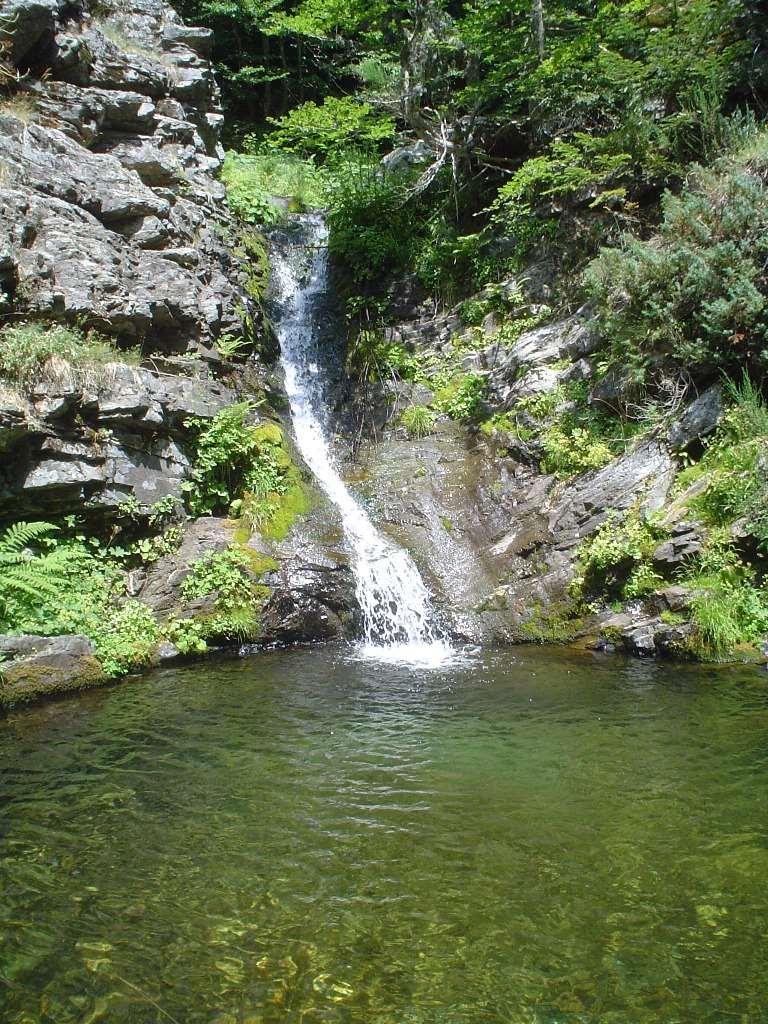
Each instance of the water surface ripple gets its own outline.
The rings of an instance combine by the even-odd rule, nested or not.
[[[424,673],[351,659],[331,648],[262,654],[249,660],[170,670],[83,697],[14,713],[0,725],[0,921],[0,1020],[14,1024],[250,1024],[344,1022],[348,1024],[539,1024],[737,1021],[764,1024],[768,1015],[768,686],[757,671],[669,667],[537,650],[485,652],[465,666]]]

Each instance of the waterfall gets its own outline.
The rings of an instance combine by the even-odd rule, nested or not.
[[[381,534],[343,481],[332,452],[327,418],[328,398],[327,362],[320,351],[323,328],[324,301],[328,292],[327,229],[320,215],[309,214],[296,217],[288,230],[276,234],[273,245],[271,291],[274,327],[280,344],[281,356],[296,445],[321,489],[339,511],[356,583],[356,594],[363,614],[364,636],[358,652],[367,658],[434,666],[442,663],[454,653],[436,629],[430,596],[410,555]]]

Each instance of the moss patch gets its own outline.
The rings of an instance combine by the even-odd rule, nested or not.
[[[579,617],[572,617],[566,607],[561,605],[555,605],[545,610],[540,605],[536,605],[530,610],[529,618],[517,628],[521,642],[548,643],[569,643],[576,639],[584,628],[584,620]]]
[[[11,708],[17,703],[33,701],[45,696],[88,688],[107,682],[107,678],[97,658],[92,655],[86,655],[76,659],[76,664],[72,664],[72,659],[64,659],[61,665],[39,662],[35,663],[22,660],[4,665],[0,674],[0,708]]]
[[[267,540],[278,541],[285,539],[297,519],[309,512],[312,503],[309,494],[300,479],[296,479],[283,495],[277,496],[277,505],[270,519],[260,530],[262,536]]]

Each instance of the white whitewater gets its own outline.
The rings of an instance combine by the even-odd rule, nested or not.
[[[302,215],[273,248],[271,290],[277,314],[274,318],[297,447],[322,490],[339,510],[355,576],[357,597],[364,615],[364,639],[358,650],[362,656],[379,660],[437,667],[453,656],[453,649],[441,638],[435,624],[429,593],[408,553],[380,534],[342,480],[331,449],[324,413],[327,406],[326,379],[318,353],[323,323],[323,303],[328,291],[327,229],[320,215]]]

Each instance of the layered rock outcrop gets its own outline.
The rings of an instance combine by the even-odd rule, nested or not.
[[[242,272],[231,252],[235,230],[217,174],[224,156],[218,138],[222,120],[218,90],[207,55],[211,30],[185,26],[170,7],[158,0],[74,5],[52,0],[6,0],[0,7],[0,55],[5,92],[0,100],[0,312],[9,324],[28,319],[100,332],[121,348],[140,349],[143,370],[114,365],[84,379],[67,369],[49,373],[23,396],[0,392],[0,517],[114,508],[129,497],[147,505],[169,494],[177,496],[189,464],[180,444],[187,416],[209,417],[234,400],[234,393],[214,379],[223,366],[215,345],[222,334],[255,335],[263,328]]]

